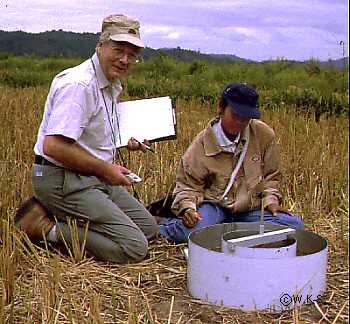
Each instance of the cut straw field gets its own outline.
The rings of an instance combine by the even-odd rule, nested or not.
[[[191,298],[186,290],[186,262],[182,253],[184,245],[173,246],[160,239],[150,244],[149,256],[140,264],[120,265],[99,262],[75,255],[66,256],[45,248],[32,246],[14,227],[12,221],[14,213],[20,202],[32,194],[30,175],[33,158],[33,148],[47,92],[47,87],[19,89],[0,87],[0,224],[2,233],[0,239],[0,323],[189,323],[347,323],[349,318],[348,288],[348,117],[321,119],[319,123],[284,108],[273,112],[263,108],[263,119],[275,129],[280,146],[282,158],[284,205],[302,216],[307,229],[316,232],[327,239],[329,246],[327,293],[316,303],[296,308],[292,311],[279,314],[272,314],[261,312],[248,313],[221,307],[215,307]],[[173,182],[179,158],[195,135],[201,130],[215,113],[215,106],[202,104],[198,102],[177,100],[178,140],[154,144],[158,154],[146,153],[123,153],[129,167],[144,179],[136,188],[142,201],[146,204],[164,195]]]

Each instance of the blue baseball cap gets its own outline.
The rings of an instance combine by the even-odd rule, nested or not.
[[[258,119],[262,116],[258,108],[258,102],[259,96],[255,89],[251,87],[244,83],[231,83],[226,86],[223,91],[222,96],[227,102],[229,106],[233,111],[237,115],[241,117],[251,118]]]

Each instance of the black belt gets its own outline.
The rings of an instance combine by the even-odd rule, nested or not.
[[[55,164],[49,161],[43,157],[39,155],[35,155],[34,163],[37,164],[41,165],[56,166]]]

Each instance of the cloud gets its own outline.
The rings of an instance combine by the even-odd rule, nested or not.
[[[179,47],[214,53],[229,53],[248,58],[261,60],[281,56],[297,59],[308,59],[311,55],[324,59],[340,57],[339,40],[348,40],[348,5],[346,0],[216,0],[196,0],[176,2],[169,0],[62,0],[58,1],[30,0],[17,1],[3,0],[0,4],[0,29],[36,32],[55,29],[69,30],[79,32],[100,32],[102,18],[108,14],[120,12],[139,18],[141,25],[141,33],[150,47]]]
[[[257,41],[265,44],[269,43],[271,41],[272,37],[271,33],[265,30],[249,27],[239,26],[235,26],[237,27],[225,27],[217,30],[217,32],[221,34],[223,38],[225,34],[227,37],[232,39],[241,37],[239,39],[244,40],[248,41],[253,42]],[[236,37],[235,36],[236,33]]]
[[[163,26],[156,26],[152,25],[150,26],[146,26],[143,30],[145,37],[157,36],[161,38],[173,40],[179,39],[181,37],[181,33],[177,31],[175,27]]]
[[[173,33],[169,33],[166,37],[166,38],[175,40],[180,38],[180,34],[177,32],[171,32]]]
[[[144,35],[145,34],[150,34],[148,35],[157,34],[165,34],[170,32],[171,30],[172,29],[168,26],[163,26],[147,25],[147,26],[143,28]]]

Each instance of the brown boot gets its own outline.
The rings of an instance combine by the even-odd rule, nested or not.
[[[35,197],[31,197],[25,201],[21,204],[17,211],[14,219],[15,223],[21,230],[25,232],[30,240],[34,243],[44,240],[42,239],[48,234],[51,229],[55,224],[55,221],[50,217],[51,215],[39,201]]]

